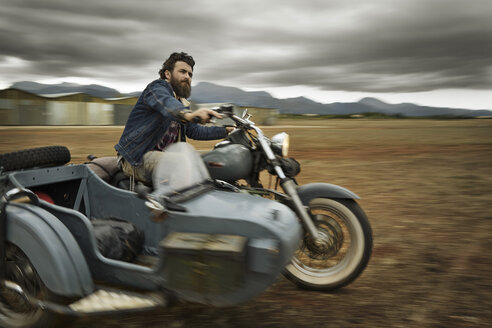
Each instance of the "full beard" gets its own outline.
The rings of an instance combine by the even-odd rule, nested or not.
[[[173,89],[175,93],[178,98],[189,98],[191,93],[191,87],[190,83],[185,81],[181,82],[173,78],[172,77],[170,82]]]

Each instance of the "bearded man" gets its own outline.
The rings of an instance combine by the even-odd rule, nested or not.
[[[145,88],[129,116],[120,139],[115,148],[118,153],[118,163],[125,174],[148,185],[152,185],[152,174],[157,163],[162,155],[162,151],[169,145],[176,142],[186,142],[186,137],[197,140],[211,140],[225,138],[232,128],[203,126],[196,123],[204,124],[210,121],[211,117],[221,118],[220,114],[210,109],[202,108],[195,111],[190,111],[187,99],[191,93],[191,83],[195,62],[193,58],[184,52],[178,53],[174,52],[165,62],[159,72],[160,78],[152,82]]]

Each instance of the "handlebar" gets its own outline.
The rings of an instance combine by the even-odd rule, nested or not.
[[[241,127],[247,129],[252,129],[256,130],[259,129],[255,127],[255,123],[248,118],[252,117],[250,115],[245,118],[240,117],[234,114],[234,107],[235,106],[227,104],[229,105],[222,105],[219,107],[215,107],[210,109],[220,114],[224,117],[227,117],[231,119],[236,123],[238,127]],[[200,123],[201,119],[198,117],[194,117],[192,120],[193,123]],[[209,115],[210,119],[212,120],[215,116]]]
[[[201,121],[200,117],[196,116],[194,117],[193,118],[191,122],[194,123],[196,123],[197,124],[201,122]]]
[[[268,160],[275,161],[276,157],[270,146],[271,142],[264,134],[262,130],[258,127],[257,127],[253,121],[248,119],[252,116],[247,116],[247,118],[242,118],[234,114],[232,105],[223,105],[212,109],[223,115],[230,118],[240,127],[247,130],[254,130],[257,135],[257,140],[261,146]],[[279,178],[284,179],[286,177],[281,167],[277,165],[275,169]]]
[[[238,126],[240,126],[244,127],[248,129],[254,128],[254,122],[250,121],[248,115],[248,118],[242,118],[234,114],[234,110],[233,112],[234,106],[232,105],[222,105],[222,106],[214,108],[212,109],[214,110],[223,116],[231,118]]]
[[[224,114],[223,115],[229,116],[233,115],[233,106],[231,105],[222,105],[222,106],[215,108],[212,109],[216,111],[220,114]]]
[[[233,114],[233,106],[231,105],[223,105],[219,107],[212,108],[210,109],[222,115],[227,117],[231,117]],[[190,122],[195,123],[200,123],[201,121],[200,117],[193,117],[192,121]],[[209,120],[211,120],[216,117],[214,116],[209,114]]]

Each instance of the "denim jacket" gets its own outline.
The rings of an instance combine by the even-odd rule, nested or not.
[[[156,145],[161,140],[171,121],[176,121],[181,123],[181,141],[185,141],[187,137],[198,140],[211,140],[225,138],[226,134],[225,128],[221,127],[207,127],[189,122],[184,124],[180,122],[179,112],[184,109],[189,109],[175,98],[172,87],[168,81],[162,79],[158,79],[150,83],[142,93],[129,116],[123,132],[119,141],[114,147],[121,156],[133,166],[141,166],[143,155],[147,152],[153,149]]]

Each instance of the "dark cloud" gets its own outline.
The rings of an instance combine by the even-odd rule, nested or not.
[[[359,1],[309,0],[299,3],[280,1],[193,1],[127,0],[111,1],[91,0],[75,2],[3,0],[0,16],[0,71],[2,78],[8,82],[20,81],[24,75],[31,79],[51,77],[75,76],[116,81],[123,79],[143,81],[156,77],[158,67],[171,51],[180,50],[189,51],[197,61],[196,76],[201,80],[247,87],[305,85],[327,90],[382,92],[410,92],[449,88],[492,89],[492,25],[492,2],[485,0],[417,0],[397,1],[387,0]]]
[[[242,78],[246,80],[259,78],[255,72],[264,72],[263,81],[275,85],[291,85],[300,84],[320,87],[329,90],[412,92],[446,88],[467,88],[490,89],[492,85],[491,69],[492,65],[492,25],[487,13],[492,9],[492,3],[476,2],[468,3],[465,8],[461,3],[443,2],[437,1],[439,6],[430,6],[425,3],[411,2],[411,6],[397,10],[368,10],[365,15],[355,15],[340,24],[347,24],[342,27],[330,25],[325,28],[298,30],[293,29],[291,43],[286,43],[290,35],[279,33],[272,33],[289,52],[289,45],[294,44],[298,52],[291,57],[287,54],[274,58],[255,56],[247,60],[248,66],[240,65],[241,58],[229,63],[228,68],[241,67]],[[264,46],[270,43],[276,44],[275,39],[268,35]]]

